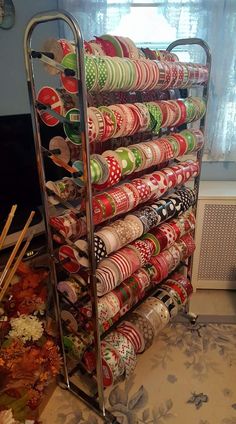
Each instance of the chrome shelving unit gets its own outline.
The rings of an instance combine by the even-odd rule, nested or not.
[[[92,200],[92,189],[90,167],[90,149],[87,124],[87,94],[85,80],[84,51],[83,48],[84,40],[79,25],[73,16],[64,11],[50,11],[35,15],[30,21],[26,27],[24,39],[25,62],[28,88],[31,110],[34,138],[38,171],[43,205],[44,217],[47,239],[48,254],[50,259],[50,268],[51,272],[50,277],[53,287],[55,307],[55,314],[59,332],[59,340],[63,361],[63,374],[60,380],[60,385],[82,400],[108,423],[117,423],[116,419],[105,407],[103,382],[101,350],[101,341],[98,318],[96,274],[96,264],[94,250],[94,230]],[[77,61],[77,73],[74,75],[77,79],[78,86],[77,107],[80,111],[80,135],[82,142],[82,157],[84,169],[83,178],[84,180],[86,203],[87,237],[89,248],[89,259],[88,282],[90,288],[93,316],[93,321],[94,343],[96,358],[96,382],[97,390],[95,395],[89,395],[72,381],[71,376],[74,373],[68,370],[66,354],[63,342],[63,328],[60,316],[60,302],[57,287],[57,275],[56,264],[57,260],[55,254],[51,229],[49,223],[50,214],[45,183],[44,155],[45,150],[41,142],[40,127],[38,119],[38,105],[36,97],[35,82],[33,60],[40,58],[60,70],[65,71],[45,52],[36,52],[32,48],[32,36],[36,28],[42,24],[57,21],[62,21],[68,25],[73,34]],[[178,40],[171,44],[167,49],[169,51],[180,45],[191,44],[197,44],[204,48],[206,55],[206,62],[210,70],[211,60],[209,49],[207,45],[204,41],[197,39],[187,39],[185,40]],[[70,205],[68,202],[63,205],[70,208],[76,212],[78,211],[74,205]],[[195,187],[198,192],[199,186],[199,178],[195,180]],[[204,94],[207,98],[208,92],[208,83],[204,88]],[[49,113],[61,119],[61,117],[49,109],[47,109]],[[151,290],[147,295],[154,294],[154,290]],[[200,162],[203,156],[199,154],[198,158]],[[203,120],[200,126],[204,126]]]

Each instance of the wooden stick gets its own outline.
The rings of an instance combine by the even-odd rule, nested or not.
[[[18,251],[23,240],[31,222],[35,214],[35,211],[32,211],[30,214],[28,219],[22,231],[21,232],[16,244],[8,260],[6,265],[0,278],[0,287],[1,287],[6,276],[11,266]]]
[[[29,246],[34,235],[34,232],[32,232],[28,237],[18,257],[17,257],[16,261],[8,274],[5,282],[3,286],[0,290],[0,301],[2,300],[17,270],[19,265],[23,258]]]
[[[13,205],[9,214],[6,222],[0,237],[0,250],[2,249],[3,245],[9,229],[16,211],[17,207],[16,203],[15,205]]]

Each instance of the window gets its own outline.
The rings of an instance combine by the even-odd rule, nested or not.
[[[207,141],[211,159],[236,160],[236,86],[235,82],[236,66],[236,39],[235,35],[236,21],[236,0],[170,0],[150,1],[86,0],[59,0],[60,7],[68,10],[77,17],[83,31],[85,39],[90,39],[99,34],[106,33],[128,36],[140,46],[149,46],[154,48],[163,49],[172,41],[179,38],[200,37],[208,42],[212,52],[212,69],[209,104],[207,119]],[[200,48],[193,47],[188,49],[177,51],[180,60],[198,62],[202,61],[202,52]]]

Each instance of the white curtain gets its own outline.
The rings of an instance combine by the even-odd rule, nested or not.
[[[76,16],[82,28],[85,39],[90,39],[95,35],[106,33],[128,36],[140,45],[144,44],[161,48],[165,48],[169,43],[178,38],[198,37],[208,41],[212,54],[212,69],[207,120],[207,147],[210,159],[236,160],[236,17],[236,0],[170,0],[150,1],[132,0],[128,1],[110,0],[58,0],[60,8],[66,9]],[[198,47],[193,47],[187,51],[178,56],[197,62],[202,60],[202,50]]]

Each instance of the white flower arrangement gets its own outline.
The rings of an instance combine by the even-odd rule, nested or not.
[[[9,337],[21,339],[24,343],[28,341],[36,341],[42,337],[44,329],[42,324],[37,317],[30,315],[22,315],[18,318],[12,318],[10,321],[11,326],[11,330],[9,332]]]

